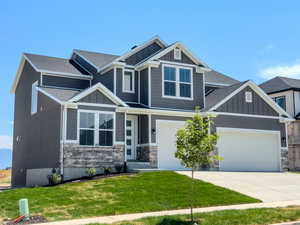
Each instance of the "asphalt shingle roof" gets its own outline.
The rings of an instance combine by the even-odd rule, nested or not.
[[[298,79],[289,78],[285,77],[278,76],[274,78],[263,83],[259,85],[267,94],[286,90],[291,89],[300,89],[300,80]]]
[[[77,75],[89,75],[83,71],[79,68],[78,69],[77,65],[68,59],[39,55],[35,54],[25,53],[24,54],[37,69],[46,71],[50,71],[58,73],[67,73]]]
[[[101,53],[88,51],[82,50],[74,49],[75,54],[77,52],[89,61],[99,68],[101,68],[106,65],[107,65],[120,56],[109,54]]]
[[[209,72],[205,72],[205,82],[208,83],[224,84],[228,85],[232,85],[241,82],[239,81],[221,73],[217,71],[213,70]]]
[[[54,97],[60,100],[61,101],[66,101],[70,99],[80,93],[82,91],[76,90],[65,89],[57,88],[48,88],[43,87],[39,88],[41,89],[49,94]]]
[[[206,97],[205,102],[206,104],[204,109],[202,109],[202,111],[206,111],[208,110],[219,102],[225,98],[233,92],[239,88],[247,82],[249,81],[243,81],[245,82],[240,82],[226,87],[217,89],[212,92],[208,95]]]

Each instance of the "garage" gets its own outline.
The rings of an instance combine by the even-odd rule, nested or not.
[[[177,130],[184,127],[185,123],[184,121],[171,121],[157,120],[156,122],[158,153],[158,168],[164,170],[187,170],[180,163],[180,162],[176,157],[175,159],[176,145],[176,134]]]
[[[219,134],[219,138],[217,146],[218,148],[219,154],[223,159],[220,163],[220,170],[225,171],[280,171],[280,131],[246,129],[224,128],[217,128],[217,133]]]

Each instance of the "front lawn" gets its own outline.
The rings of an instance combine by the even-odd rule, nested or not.
[[[92,217],[96,216],[143,212],[187,208],[189,207],[190,191],[191,178],[169,171],[162,172],[153,172],[107,178],[98,180],[94,180],[78,183],[72,183],[51,187],[28,188],[18,189],[0,192],[0,220],[6,218],[15,218],[18,214],[18,200],[22,198],[29,198],[30,212],[35,215],[43,215],[50,221],[68,219]],[[259,200],[244,195],[215,185],[198,180],[195,183],[195,190],[194,203],[196,207],[206,207],[210,206],[260,202]]]
[[[300,220],[300,207],[289,207],[287,208],[261,209],[235,210],[229,210],[219,211],[208,213],[203,213],[195,214],[195,219],[199,224],[204,225],[261,225],[277,223]],[[171,216],[151,217],[134,221],[130,221],[111,224],[114,225],[192,225],[189,221],[189,215],[181,215],[177,216]]]

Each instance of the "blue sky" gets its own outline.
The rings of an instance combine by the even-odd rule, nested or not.
[[[300,15],[300,1],[259,1],[254,0],[246,2],[242,1],[219,0],[211,1],[154,1],[99,1],[55,1],[14,1],[2,1],[0,12],[0,23],[1,27],[0,44],[1,53],[0,58],[1,65],[0,70],[1,77],[0,88],[0,148],[9,147],[12,134],[13,108],[14,96],[9,93],[22,53],[28,52],[60,57],[69,57],[73,48],[117,54],[122,54],[135,44],[139,44],[149,39],[154,35],[158,35],[168,43],[182,41],[201,59],[213,68],[242,81],[249,79],[259,83],[275,75],[286,75],[292,77],[300,77],[300,31],[299,27]]]

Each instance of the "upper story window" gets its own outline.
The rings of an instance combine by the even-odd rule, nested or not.
[[[124,70],[123,77],[123,92],[134,93],[135,89],[134,91],[134,83],[135,83],[134,79],[135,75],[134,77],[134,71],[132,70]]]
[[[286,97],[284,96],[277,96],[279,97],[274,97],[273,100],[281,107],[285,110],[286,110]]]
[[[80,145],[93,146],[112,146],[113,144],[114,122],[114,113],[106,112],[80,112],[79,115],[79,141]]]
[[[248,91],[246,91],[245,94],[245,101],[248,103],[252,103],[252,92]]]
[[[181,50],[179,49],[174,49],[174,59],[177,60],[181,60]]]
[[[164,65],[163,68],[163,97],[188,99],[192,99],[193,97],[192,69],[191,68],[187,68],[176,66],[168,66]]]
[[[32,84],[31,97],[31,114],[35,114],[37,112],[38,98],[38,92],[37,87],[38,85],[38,81],[37,81]]]

